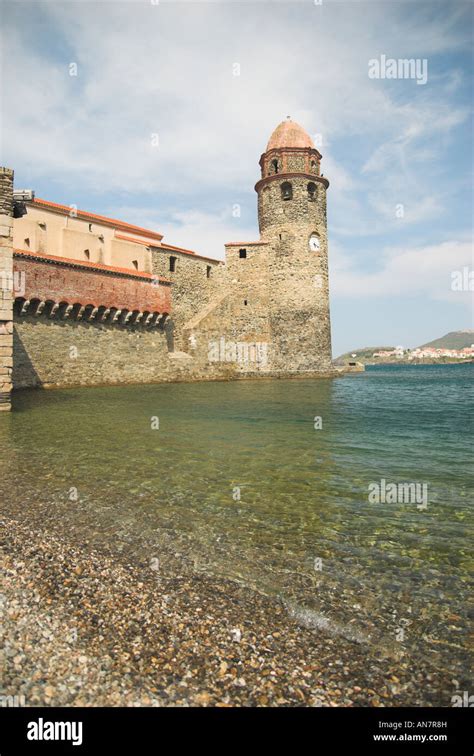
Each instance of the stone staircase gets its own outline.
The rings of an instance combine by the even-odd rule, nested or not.
[[[208,371],[208,367],[202,361],[202,354],[199,349],[194,355],[188,339],[194,332],[198,337],[200,328],[203,323],[222,303],[229,295],[229,291],[225,291],[185,323],[179,336],[178,345],[178,349],[168,353],[168,357],[176,375],[185,379],[198,374],[202,373],[204,377]]]
[[[229,292],[225,291],[216,299],[211,302],[185,324],[183,328],[183,333],[187,336],[191,332],[197,329],[203,320],[209,316],[212,312],[220,306],[225,299],[229,296]]]

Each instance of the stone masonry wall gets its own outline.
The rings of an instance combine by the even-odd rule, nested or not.
[[[174,329],[174,346],[175,350],[187,349],[187,345],[183,338],[183,328],[188,321],[204,309],[221,290],[224,280],[224,265],[218,261],[199,257],[172,250],[164,250],[152,249],[152,274],[168,278],[172,283],[172,321]],[[170,257],[176,257],[175,271],[170,271]]]
[[[127,384],[156,383],[175,381],[217,380],[235,377],[235,366],[224,361],[208,361],[207,334],[203,334],[200,344],[205,347],[183,360],[171,358],[168,350],[167,337],[163,330],[141,326],[123,326],[116,324],[51,319],[47,316],[21,315],[15,314],[14,329],[14,354],[13,381],[15,389]],[[218,321],[212,334],[221,335],[222,331]]]
[[[244,242],[226,244],[226,265],[216,268],[215,284],[207,296],[195,300],[197,305],[201,302],[208,302],[205,306],[198,307],[192,317],[184,322],[181,333],[183,348],[192,359],[189,368],[196,377],[245,377],[256,374],[260,375],[266,371],[270,337],[268,311],[268,244],[259,242]]]
[[[222,376],[229,379],[268,375],[269,357],[271,350],[271,338],[268,315],[249,314],[245,315],[240,312],[240,293],[236,290],[229,290],[221,300],[199,323],[197,328],[193,329],[195,340],[195,347],[187,351],[193,356],[193,374],[211,379]]]
[[[14,331],[14,354],[13,381],[15,389],[39,387],[59,387],[127,383],[139,383],[172,380],[173,368],[169,361],[165,335],[162,331],[139,326],[135,327],[93,323],[80,321],[64,321],[51,320],[44,316],[28,316],[15,316]]]
[[[12,169],[0,167],[0,410],[9,410],[11,406],[10,400],[12,384],[13,347],[13,178],[14,174]]]

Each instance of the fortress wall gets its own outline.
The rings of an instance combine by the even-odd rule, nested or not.
[[[0,171],[0,410],[7,410],[11,409],[10,396],[12,385],[13,345],[13,197],[13,170],[1,166]]]
[[[92,263],[78,262],[75,268],[71,261],[61,263],[61,258],[42,258],[31,253],[15,253],[14,268],[16,275],[16,280],[25,285],[21,295],[27,300],[52,301],[58,303],[90,305],[111,308],[164,313],[169,313],[171,306],[171,286],[165,282],[151,279],[150,274],[114,274],[110,271],[95,269]]]
[[[255,317],[268,316],[269,299],[268,278],[268,272],[270,245],[263,243],[230,243],[226,245],[226,275],[229,286],[233,293],[234,315],[240,315],[250,319]],[[245,251],[246,257],[240,258],[240,250]]]
[[[196,316],[185,324],[183,339],[187,351],[193,356],[196,370],[200,375],[219,371],[229,377],[245,376],[256,373],[261,374],[266,368],[266,362],[256,361],[256,345],[258,344],[259,356],[267,358],[270,348],[270,334],[268,312],[268,244],[249,242],[245,243],[230,243],[226,245],[226,264],[219,282],[218,290],[207,307],[201,309]],[[246,257],[240,257],[239,250],[245,250]]]
[[[192,331],[195,337],[195,347],[187,350],[193,357],[195,374],[203,377],[222,376],[230,378],[267,374],[271,350],[271,340],[270,324],[267,313],[261,312],[248,313],[243,311],[241,300],[241,292],[235,287],[229,289],[218,305],[207,314]]]
[[[160,328],[82,321],[50,319],[47,315],[15,315],[14,328],[14,352],[13,385],[15,389],[151,383],[175,381],[217,380],[255,372],[255,364],[241,365],[225,360],[209,361],[209,341],[223,338],[221,318],[230,319],[231,305],[227,303],[220,306],[199,334],[198,349],[189,351],[189,357],[174,359],[169,356],[166,334]],[[245,337],[245,323],[237,320],[234,329],[225,335],[238,341]]]
[[[165,334],[160,329],[143,326],[123,326],[112,324],[81,321],[64,321],[52,320],[45,316],[15,316],[14,329],[14,352],[13,385],[15,389],[38,387],[62,387],[78,385],[96,385],[122,383],[140,383],[172,380],[174,368],[169,359]]]
[[[175,349],[187,348],[187,344],[183,343],[182,332],[183,326],[209,304],[213,298],[221,292],[225,277],[225,269],[222,262],[215,260],[203,258],[168,249],[159,250],[155,248],[152,252],[152,273],[166,278],[172,282],[172,317],[175,328]],[[176,264],[175,271],[170,271],[170,257],[176,257]],[[210,277],[208,277],[208,268],[210,268]]]

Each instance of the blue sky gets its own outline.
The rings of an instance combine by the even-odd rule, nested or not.
[[[288,114],[321,140],[322,170],[331,182],[328,197],[330,277],[334,354],[366,345],[418,345],[451,330],[472,328],[471,291],[451,291],[452,272],[472,267],[472,133],[473,69],[472,2],[337,2],[333,0],[294,2],[102,2],[2,2],[2,164],[15,168],[17,187],[33,188],[40,197],[116,217],[161,231],[168,242],[221,258],[225,241],[258,239],[255,184],[259,176],[258,160],[273,129]],[[422,86],[413,79],[370,79],[368,73],[369,60],[382,56],[427,60],[428,81]],[[235,204],[241,207],[240,218],[231,213]],[[77,65],[77,76],[71,76],[71,64]]]

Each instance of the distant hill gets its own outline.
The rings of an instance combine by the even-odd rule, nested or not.
[[[443,336],[420,346],[423,347],[454,349],[460,349],[471,346],[474,342],[474,330],[465,330],[461,331],[450,332]]]
[[[440,338],[419,346],[425,347],[454,349],[460,349],[471,346],[474,342],[474,330],[467,329],[448,333]],[[354,349],[336,358],[333,362],[337,365],[343,365],[349,362],[358,362],[366,364],[390,361],[371,357],[374,352],[394,350],[395,346],[374,346],[372,347],[365,347],[358,349]],[[403,362],[403,360],[397,359],[396,362]]]

